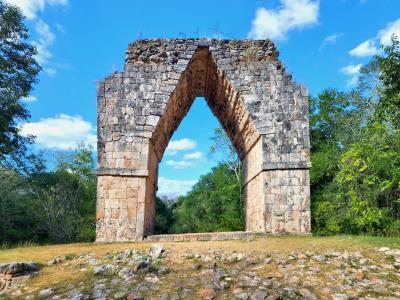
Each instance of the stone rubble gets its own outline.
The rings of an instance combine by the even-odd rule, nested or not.
[[[336,300],[353,299],[400,299],[400,267],[397,263],[400,256],[400,249],[375,250],[375,252],[329,251],[322,252],[314,251],[264,254],[250,251],[210,250],[201,252],[189,251],[178,253],[167,251],[159,244],[144,252],[133,249],[108,253],[101,257],[96,257],[98,265],[91,265],[94,258],[90,255],[74,259],[79,266],[87,268],[88,280],[79,284],[66,283],[63,285],[53,286],[27,293],[23,287],[29,288],[29,282],[21,282],[18,286],[8,287],[2,291],[1,295],[17,298],[66,299],[74,300],[83,299],[186,299],[243,299],[247,300],[300,299],[332,299]],[[25,269],[25,267],[8,266],[8,270]],[[3,264],[2,271],[7,268]],[[53,264],[47,268],[54,268]],[[156,254],[152,257],[149,253]]]
[[[30,278],[35,272],[39,270],[39,264],[32,262],[13,262],[9,263],[0,263],[0,292],[5,289],[13,287]]]

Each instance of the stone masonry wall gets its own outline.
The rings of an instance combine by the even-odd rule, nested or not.
[[[304,88],[295,84],[277,58],[278,53],[271,41],[190,39],[157,39],[136,41],[128,46],[124,72],[116,72],[98,84],[98,170],[97,241],[121,241],[140,240],[152,233],[155,214],[154,198],[157,188],[158,165],[172,135],[188,111],[196,96],[204,96],[209,106],[234,144],[243,163],[245,172],[244,199],[246,215],[246,230],[265,232],[310,232],[310,224],[308,171],[309,167],[309,137],[307,92]]]

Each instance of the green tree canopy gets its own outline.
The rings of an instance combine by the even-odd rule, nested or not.
[[[23,97],[27,97],[31,91],[33,86],[37,81],[37,75],[41,69],[34,57],[37,53],[36,49],[32,44],[28,42],[29,36],[28,30],[23,23],[23,17],[21,12],[17,7],[0,2],[0,163],[4,164],[7,157],[11,155],[18,157],[24,152],[26,144],[33,141],[32,137],[24,137],[20,135],[19,122],[26,120],[30,117],[29,113],[20,100]]]

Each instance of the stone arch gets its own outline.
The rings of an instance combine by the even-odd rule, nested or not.
[[[244,197],[246,221],[246,231],[270,233],[281,232],[310,232],[309,181],[308,177],[309,159],[308,107],[305,88],[295,85],[277,58],[278,54],[271,41],[258,41],[198,40],[194,39],[166,40],[139,40],[128,47],[124,72],[114,74],[98,84],[98,158],[97,241],[123,241],[140,240],[152,233],[155,214],[154,203],[159,164],[171,137],[188,111],[196,96],[204,96],[210,108],[228,134],[244,165]]]

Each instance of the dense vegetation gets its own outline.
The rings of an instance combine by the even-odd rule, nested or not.
[[[387,235],[400,235],[400,86],[400,51],[399,42],[394,36],[391,45],[385,48],[383,55],[374,57],[370,63],[362,68],[358,88],[346,93],[330,89],[323,92],[316,98],[310,98],[310,117],[312,154],[311,185],[313,225],[314,232],[324,234],[345,233]]]
[[[90,240],[94,238],[96,185],[94,170],[95,166],[91,150],[82,145],[74,152],[62,153],[57,155],[56,163],[50,168],[45,166],[50,165],[52,157],[44,157],[44,155],[32,153],[30,145],[34,142],[34,137],[27,137],[20,134],[20,123],[29,119],[29,112],[21,101],[23,97],[28,97],[36,81],[40,67],[35,59],[36,49],[29,41],[29,33],[23,22],[22,12],[17,8],[0,2],[0,243],[14,243],[22,241],[53,242],[64,242]]]
[[[383,54],[376,56],[362,69],[359,84],[354,90],[346,92],[328,88],[316,97],[310,97],[311,157],[312,162],[311,177],[313,230],[316,234],[336,234],[341,233],[383,235],[400,235],[400,42],[393,36],[392,44],[384,49]],[[36,81],[40,67],[35,60],[36,49],[29,43],[29,33],[24,25],[21,12],[15,7],[3,4],[0,0],[0,243],[15,243],[23,241],[48,242],[54,243],[93,240],[95,228],[95,204],[96,190],[95,165],[91,150],[81,144],[77,150],[56,154],[56,163],[50,163],[51,157],[31,152],[34,137],[21,137],[18,124],[29,119],[29,112],[21,101],[21,97],[27,97]],[[156,198],[156,233],[242,230],[244,226],[242,195],[242,174],[241,165],[231,144],[222,129],[216,129],[211,154],[222,151],[224,159],[195,185],[189,193],[176,199]]]

